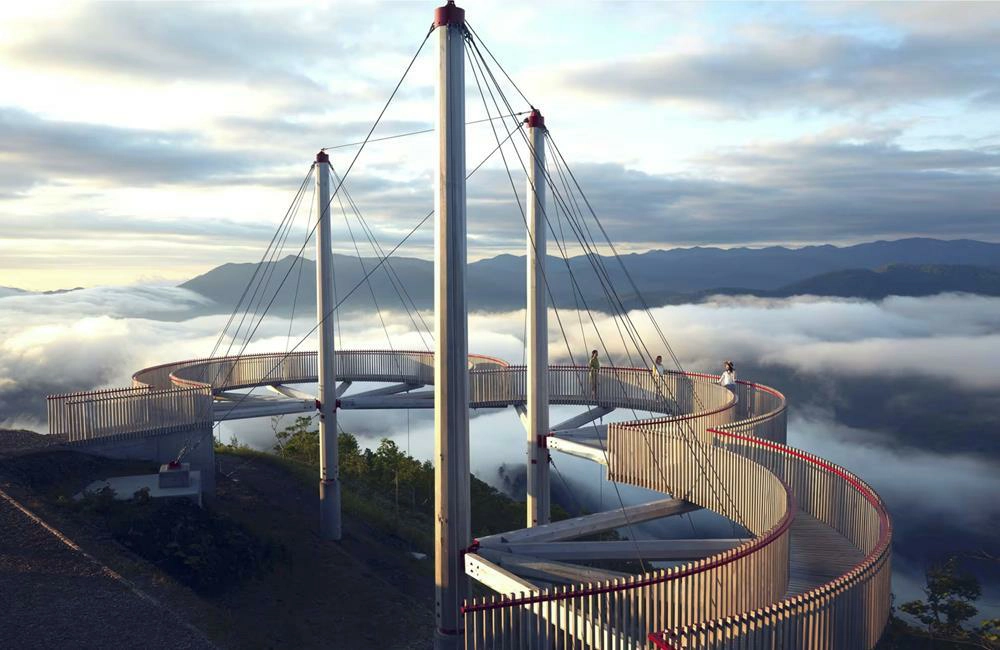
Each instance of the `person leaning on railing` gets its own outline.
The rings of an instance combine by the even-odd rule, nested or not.
[[[592,350],[590,359],[588,364],[591,390],[595,399],[597,396],[597,378],[600,367],[600,363],[597,349]]]

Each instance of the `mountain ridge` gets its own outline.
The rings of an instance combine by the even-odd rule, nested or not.
[[[953,269],[917,270],[921,267],[971,267],[1000,271],[1000,244],[965,239],[955,240],[913,238],[889,241],[883,240],[844,247],[817,245],[802,247],[732,248],[698,247],[630,253],[619,258],[583,255],[565,259],[548,256],[545,281],[558,308],[585,307],[606,312],[613,307],[602,285],[610,281],[628,308],[641,305],[636,288],[651,306],[696,300],[713,293],[782,296],[810,293],[861,298],[884,297],[900,290],[905,295],[929,295],[928,292],[957,291],[995,295],[993,275]],[[399,308],[403,303],[423,309],[433,305],[433,262],[411,257],[394,257],[379,269],[379,259],[334,254],[334,262],[338,299],[345,299],[345,309]],[[255,270],[268,286],[251,301],[260,308],[272,301],[279,312],[314,304],[315,263],[305,258],[300,266],[291,255],[260,267],[254,263],[227,263],[178,285],[232,308]],[[505,254],[469,263],[467,270],[467,298],[471,311],[501,311],[523,308],[525,291],[525,256]],[[894,272],[877,276],[860,272],[898,267]],[[275,298],[273,289],[287,277],[283,290]],[[867,286],[862,292],[857,283],[862,277]],[[364,276],[369,275],[372,291],[368,290]]]

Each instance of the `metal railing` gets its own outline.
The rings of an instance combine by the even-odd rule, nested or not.
[[[266,385],[317,382],[317,358],[315,352],[293,352],[200,359],[163,364],[140,370],[133,375],[133,388],[73,394],[72,405],[60,395],[50,398],[50,433],[66,433],[71,439],[94,437],[98,431],[113,435],[154,435],[159,432],[170,432],[193,420],[192,412],[205,407],[186,404],[195,393],[175,393],[177,389],[208,389],[211,394]],[[646,369],[606,367],[594,372],[585,367],[553,366],[549,372],[550,401],[554,404],[597,404],[667,413],[684,413],[705,405],[712,410],[732,405],[732,397],[705,376],[673,373],[659,378]],[[433,353],[413,351],[347,350],[336,353],[337,380],[400,382],[428,385],[434,382]],[[502,360],[480,355],[470,355],[470,404],[474,407],[502,407],[526,401],[525,367],[511,366]],[[129,395],[128,399],[104,400],[111,394]],[[171,416],[169,404],[177,404],[177,413]],[[708,425],[720,424],[722,420],[714,419]]]
[[[670,401],[675,407],[700,408],[699,412],[648,420],[608,425],[609,479],[669,493],[737,520],[756,537],[725,553],[679,567],[653,571],[625,579],[473,599],[465,605],[467,648],[594,648],[645,647],[650,630],[670,628],[769,605],[784,596],[788,581],[789,530],[795,505],[784,484],[766,468],[738,454],[711,445],[711,428],[732,422],[738,403],[732,392],[718,385],[711,375],[671,373],[660,379],[644,369],[616,369],[598,377],[597,399],[584,393],[588,403],[614,401],[622,405],[649,411]],[[589,369],[571,368],[570,386],[591,379]],[[562,394],[562,400],[580,398],[580,388]],[[726,486],[741,486],[732,493],[724,491]],[[784,412],[783,397],[774,410]],[[612,386],[610,395],[601,389]],[[710,465],[712,474],[702,471]]]
[[[551,366],[549,373],[550,401],[555,404],[583,404],[598,403],[608,406],[627,407],[666,413],[689,412],[694,406],[692,382],[706,380],[676,373],[657,379],[648,369],[605,367],[593,374],[587,367]],[[317,378],[316,352],[297,352],[291,354],[275,353],[192,360],[161,365],[142,370],[133,375],[133,384],[156,388],[210,385],[214,393],[271,384],[316,382]],[[407,382],[428,385],[434,382],[433,353],[412,351],[347,350],[336,353],[336,375],[338,380],[363,381]],[[480,355],[470,355],[470,404],[475,407],[504,406],[525,401],[526,395],[524,366],[512,366],[499,359]],[[728,393],[719,389],[716,395],[728,400]]]
[[[192,360],[162,365],[137,372],[133,377],[133,382],[161,386],[164,379],[175,386],[210,385],[214,392],[268,385],[316,382],[319,378],[316,352],[296,352],[290,354],[272,353]],[[337,352],[335,356],[337,380],[393,382],[432,384],[434,379],[433,353],[413,351],[347,350]],[[506,364],[500,360],[480,355],[470,355],[471,372],[496,372],[498,368],[506,368]]]
[[[591,648],[643,647],[650,641],[662,648],[785,647],[871,647],[888,617],[891,525],[876,493],[850,473],[815,456],[786,447],[786,408],[784,395],[765,386],[740,381],[733,393],[717,385],[715,376],[684,372],[656,376],[647,369],[606,367],[594,372],[587,368],[555,366],[548,373],[551,403],[613,406],[663,413],[666,417],[608,425],[609,479],[673,494],[737,520],[756,537],[727,552],[689,564],[621,579],[469,600],[464,607],[468,648],[542,647]],[[252,355],[163,364],[135,373],[134,388],[56,396],[49,398],[50,432],[66,434],[70,440],[149,435],[211,421],[211,395],[218,392],[261,385],[316,381],[316,353]],[[796,505],[846,537],[864,556],[864,560],[843,576],[794,598],[783,599],[788,582],[789,529]],[[341,351],[336,358],[338,380],[434,383],[433,354],[425,352]],[[470,355],[470,406],[501,407],[524,402],[525,370],[497,359]]]
[[[175,432],[212,424],[212,399],[209,389],[202,387],[156,391],[143,387],[117,389],[50,396],[47,400],[49,429],[50,434],[63,435],[69,444],[99,439],[123,439]]]
[[[821,650],[836,650],[842,648],[871,648],[877,643],[890,613],[891,591],[891,522],[883,503],[871,487],[843,468],[809,453],[747,435],[730,432],[727,428],[716,431],[718,447],[741,455],[781,477],[796,497],[800,510],[815,517],[841,534],[865,555],[863,559],[847,573],[802,594],[776,602],[769,607],[741,612],[651,634],[650,639],[657,647],[665,649],[698,648],[719,649],[737,647],[750,650],[768,648],[807,648]]]
[[[729,552],[662,573],[650,573],[619,581],[586,584],[470,600],[466,607],[467,648],[634,648],[647,646],[640,629],[665,631],[650,633],[647,640],[662,648],[867,648],[875,645],[887,619],[890,600],[890,528],[888,515],[874,491],[850,473],[815,456],[785,446],[787,413],[784,395],[768,387],[741,381],[736,387],[736,403],[724,403],[712,376],[692,374],[681,379],[683,388],[670,390],[686,408],[700,403],[701,411],[683,416],[608,425],[609,479],[671,493],[742,522],[754,535],[776,515],[775,484],[792,503],[844,536],[864,554],[864,560],[843,576],[797,597],[784,598],[788,577],[790,506],[779,524],[757,539]]]
[[[794,503],[785,487],[770,471],[733,452],[709,447],[708,452],[723,481],[740,482],[748,488],[736,495],[746,526],[756,537],[727,552],[677,567],[654,570],[627,578],[472,599],[465,604],[466,649],[558,648],[645,648],[650,630],[663,629],[765,606],[780,599],[788,585],[789,528],[794,514]],[[682,487],[690,501],[723,511],[731,510],[714,488],[691,470],[673,475],[677,485]],[[656,448],[664,463],[673,467],[690,466],[690,453],[684,441],[675,439],[657,441]]]
[[[257,354],[166,363],[141,370],[133,374],[133,387],[49,396],[48,401],[49,434],[59,434],[70,443],[100,438],[139,438],[170,433],[213,423],[212,396],[219,392],[270,384],[315,382],[317,378],[317,357],[315,352]],[[338,379],[357,381],[395,381],[422,384],[433,383],[433,355],[425,352],[362,351],[343,351],[336,354]],[[490,357],[469,355],[473,372],[494,372],[505,363]]]
[[[737,405],[733,421],[725,425],[725,431],[752,436],[784,444],[787,438],[787,409],[785,395],[770,387],[750,382],[740,381],[736,384]]]

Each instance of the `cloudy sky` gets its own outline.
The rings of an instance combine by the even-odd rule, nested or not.
[[[553,137],[568,158],[617,244],[628,251],[678,246],[842,243],[916,235],[1000,240],[1000,213],[1000,3],[757,4],[547,3],[466,2],[468,20],[529,98],[544,112]],[[6,3],[0,11],[0,285],[36,289],[185,279],[223,262],[258,259],[285,211],[317,148],[360,141],[428,29],[435,2],[307,4],[231,3],[42,3]],[[369,146],[352,173],[349,186],[383,244],[391,245],[432,207],[433,135],[420,135]],[[503,168],[493,163],[471,181],[469,226],[474,257],[523,248],[523,233]],[[375,137],[433,127],[433,51],[427,47],[387,113]],[[469,165],[493,148],[488,125],[469,126]],[[431,232],[419,233],[408,253],[427,256]],[[468,97],[468,119],[485,115],[474,85]],[[332,149],[334,165],[346,169],[356,148]]]

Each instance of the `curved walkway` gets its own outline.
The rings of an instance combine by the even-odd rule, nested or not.
[[[891,525],[880,499],[869,486],[842,468],[784,445],[786,414],[784,395],[765,386],[741,381],[735,396],[717,385],[712,375],[672,373],[661,379],[642,368],[605,368],[593,379],[586,368],[552,366],[549,373],[551,403],[587,405],[598,409],[625,408],[656,412],[662,416],[608,425],[600,442],[609,479],[671,494],[677,501],[711,509],[743,525],[754,537],[733,548],[679,567],[561,587],[539,588],[502,571],[471,548],[466,560],[470,574],[499,576],[507,596],[472,599],[464,606],[468,648],[573,647],[642,647],[651,642],[660,648],[789,647],[842,649],[873,647],[888,617]],[[76,395],[50,398],[50,419],[72,439],[81,422],[101,424],[87,435],[145,435],[214,418],[211,401],[228,400],[229,413],[238,412],[249,398],[232,390],[270,385],[297,409],[311,405],[286,384],[316,382],[315,353],[294,353],[190,361],[158,366],[135,373],[133,388],[92,397]],[[433,382],[433,355],[421,352],[347,351],[337,353],[337,375],[344,388],[356,381],[400,382],[395,386],[337,400],[342,408],[433,407],[432,395],[412,391]],[[521,406],[525,400],[525,369],[488,357],[470,355],[470,406],[479,407]],[[566,449],[573,432],[552,434],[547,446]]]
[[[829,582],[847,573],[864,559],[864,554],[845,537],[808,513],[800,512],[795,518],[790,530],[791,542],[789,557],[789,577],[786,598],[804,594]]]

